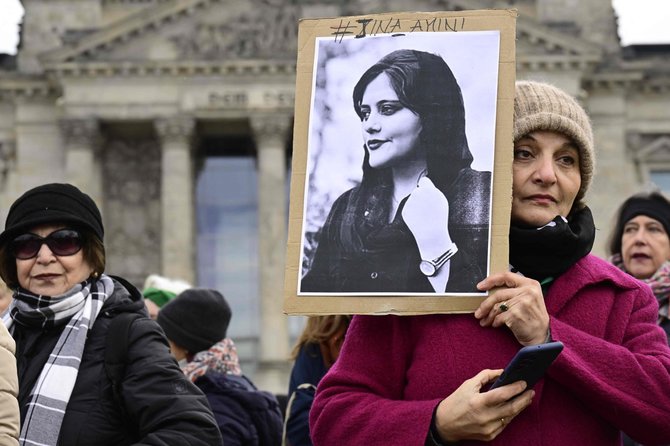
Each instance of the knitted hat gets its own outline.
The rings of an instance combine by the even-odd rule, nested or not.
[[[153,274],[148,276],[144,283],[143,296],[153,302],[160,308],[173,299],[181,292],[192,287],[189,283],[180,280],[167,278],[156,274]]]
[[[232,315],[230,307],[221,293],[212,289],[192,288],[184,291],[164,306],[158,313],[157,321],[164,331],[169,340],[193,354],[207,350],[213,345],[225,338],[228,326]]]
[[[622,230],[624,225],[636,216],[643,215],[654,219],[662,224],[667,234],[670,234],[670,203],[659,193],[654,193],[647,196],[641,195],[637,195],[630,198],[625,202],[621,210],[620,219]]]
[[[579,149],[579,160],[581,179],[581,184],[573,206],[584,207],[582,201],[591,182],[595,166],[595,158],[592,128],[587,114],[574,98],[558,88],[548,84],[530,81],[518,81],[516,85],[514,109],[514,143],[524,136],[536,130],[556,131],[570,137]]]
[[[12,204],[7,215],[4,232],[0,235],[0,246],[12,240],[17,236],[33,227],[43,224],[58,223],[71,223],[89,230],[102,241],[104,236],[104,230],[100,212],[94,201],[87,195],[71,184],[52,183],[39,186],[27,191]]]

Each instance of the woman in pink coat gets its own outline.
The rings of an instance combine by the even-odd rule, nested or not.
[[[658,306],[650,288],[590,253],[595,235],[594,222],[583,200],[593,175],[594,155],[592,130],[586,113],[572,97],[551,85],[533,82],[518,82],[516,87],[514,133],[513,194],[510,236],[510,271],[489,276],[478,284],[480,291],[502,287],[484,300],[474,314],[410,316],[354,316],[338,361],[320,383],[309,418],[314,445],[473,445],[480,444],[525,446],[552,445],[620,446],[622,430],[646,445],[670,443],[670,353],[664,332],[656,325]],[[488,392],[486,388],[520,347],[553,340],[563,342],[564,350],[533,390],[526,390],[523,380]]]

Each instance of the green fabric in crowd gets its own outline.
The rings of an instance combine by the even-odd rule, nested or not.
[[[171,300],[175,298],[177,294],[169,291],[162,290],[157,288],[149,287],[144,290],[143,294],[145,298],[150,300],[155,303],[158,307],[162,307]]]

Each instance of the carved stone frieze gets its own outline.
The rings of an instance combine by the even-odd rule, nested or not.
[[[201,60],[171,61],[125,61],[121,63],[109,62],[98,62],[84,63],[72,62],[46,65],[45,72],[54,77],[91,77],[100,78],[121,76],[154,77],[176,77],[183,78],[189,76],[240,76],[246,78],[250,76],[271,75],[280,75],[293,76],[295,72],[295,61],[259,60],[225,60],[205,61]],[[0,100],[6,95],[0,85]]]
[[[294,57],[297,46],[297,29],[296,24],[300,18],[299,9],[296,5],[284,5],[277,7],[267,5],[236,17],[232,17],[225,23],[198,23],[193,33],[176,36],[171,38],[178,49],[181,57],[191,59],[223,59],[231,57],[247,59]]]
[[[107,268],[109,272],[126,278],[136,285],[140,287],[148,274],[160,272],[161,260],[160,242],[161,238],[161,160],[160,144],[154,140],[111,139],[105,146],[103,167],[105,206],[104,213],[106,230]]]
[[[253,132],[253,136],[257,143],[259,150],[265,146],[264,142],[270,139],[276,139],[281,143],[286,140],[291,123],[291,121],[289,117],[282,114],[264,115],[257,115],[250,116],[250,122]]]
[[[9,102],[13,101],[18,102],[43,101],[51,101],[58,97],[61,93],[60,88],[40,79],[34,80],[19,79],[15,82],[0,83],[0,102]]]
[[[65,119],[60,121],[60,128],[68,149],[76,147],[87,147],[97,153],[100,151],[102,140],[98,120],[91,118],[86,119]]]
[[[158,119],[154,122],[154,126],[159,137],[163,143],[170,142],[180,142],[185,144],[189,143],[192,137],[195,126],[195,121],[192,117],[186,116],[174,116],[176,117],[162,118]]]

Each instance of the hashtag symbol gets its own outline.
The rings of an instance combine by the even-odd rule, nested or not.
[[[335,36],[335,42],[341,43],[343,36],[353,34],[352,30],[356,27],[350,26],[349,20],[346,25],[343,25],[342,19],[337,27],[329,27],[336,31],[331,34]]]

